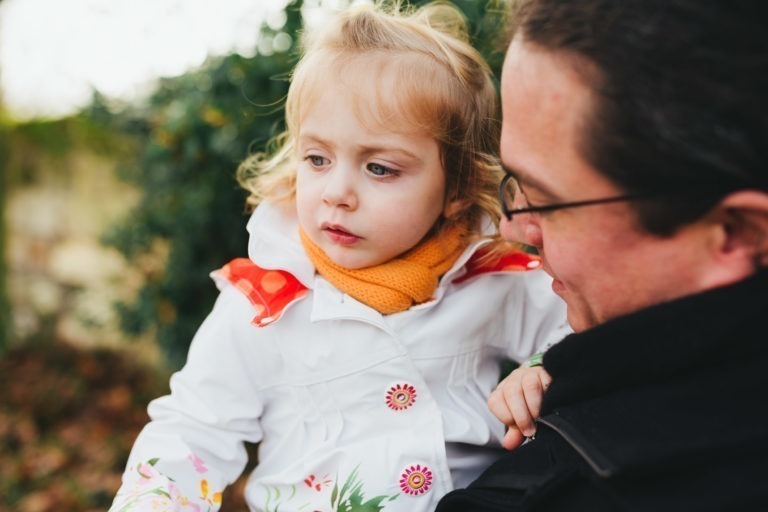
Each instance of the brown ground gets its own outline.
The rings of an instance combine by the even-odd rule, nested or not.
[[[102,512],[107,510],[118,487],[125,462],[136,435],[147,420],[146,405],[153,398],[168,391],[168,375],[139,365],[119,353],[108,351],[83,351],[60,345],[27,347],[10,351],[0,356],[0,512]],[[225,493],[222,512],[246,511],[242,494],[243,477]]]

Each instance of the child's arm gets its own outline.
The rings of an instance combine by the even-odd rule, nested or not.
[[[534,421],[539,415],[543,394],[551,382],[551,378],[542,366],[520,366],[503,379],[489,397],[488,406],[492,413],[509,428],[502,442],[503,446],[510,451],[521,445],[526,437],[532,437],[535,433],[536,427]]]
[[[567,321],[566,303],[551,290],[552,278],[541,270],[518,274],[516,286],[510,288],[514,293],[514,299],[507,304],[504,314],[510,321],[503,339],[506,344],[506,357],[513,361],[527,361],[505,378],[489,396],[488,403],[491,412],[505,424],[510,427],[503,440],[504,448],[513,449],[535,433],[534,419],[539,416],[542,396],[551,379],[541,365],[543,355],[549,348],[573,332]]]
[[[253,309],[245,297],[233,288],[224,289],[213,310],[200,327],[192,343],[185,366],[171,378],[171,394],[154,400],[149,406],[151,420],[141,432],[132,449],[121,486],[109,512],[148,512],[161,509],[215,511],[220,508],[223,489],[236,479],[248,462],[244,441],[257,442],[261,439],[260,417],[262,408],[259,392],[254,383],[254,368],[249,364],[258,354],[248,350],[255,343],[250,324]]]

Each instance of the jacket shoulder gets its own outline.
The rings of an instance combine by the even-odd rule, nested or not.
[[[465,266],[466,272],[452,282],[457,284],[471,279],[480,275],[491,273],[516,272],[528,271],[537,269],[541,267],[541,260],[539,256],[520,251],[515,251],[505,254],[500,257],[495,257],[489,256],[489,250],[479,249],[469,260]]]
[[[247,258],[238,258],[231,261],[219,269],[211,273],[211,277],[215,280],[220,288],[226,284],[232,285],[246,297],[252,305],[256,313],[252,321],[254,325],[261,327],[271,324],[280,318],[287,307],[305,296],[309,290],[297,278],[287,271],[272,269],[265,269],[257,265]]]
[[[525,512],[536,511],[541,512],[566,510],[576,512],[598,512],[623,510],[610,494],[599,487],[583,468],[584,464],[564,441],[546,432],[537,432],[536,439],[504,455],[489,467],[482,475],[467,488],[454,490],[441,499],[436,512]]]

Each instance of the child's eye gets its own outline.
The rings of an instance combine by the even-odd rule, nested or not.
[[[395,170],[377,163],[369,163],[366,167],[372,175],[381,177],[391,175],[398,175],[399,173]]]
[[[328,164],[328,159],[322,156],[318,155],[309,155],[305,157],[305,160],[309,161],[311,165],[317,167],[321,167]]]

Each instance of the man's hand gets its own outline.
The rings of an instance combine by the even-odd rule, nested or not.
[[[510,451],[522,444],[526,437],[531,437],[535,434],[536,428],[534,421],[539,416],[543,394],[551,382],[551,378],[542,366],[529,367],[521,366],[509,374],[489,396],[488,405],[492,413],[509,428],[503,440],[503,446]]]

